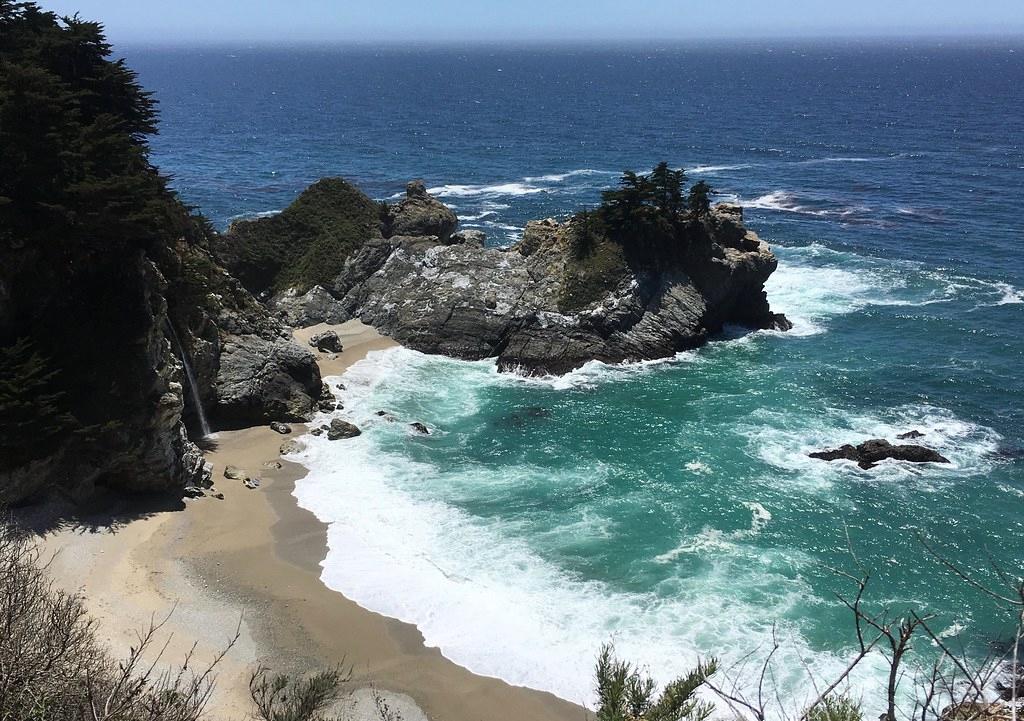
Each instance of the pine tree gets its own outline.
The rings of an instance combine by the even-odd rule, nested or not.
[[[710,197],[714,192],[710,186],[706,182],[702,180],[692,186],[689,193],[688,202],[689,209],[691,214],[697,217],[702,217],[710,212]]]
[[[5,429],[0,435],[0,455],[6,464],[15,467],[50,452],[61,439],[76,426],[75,420],[65,408],[64,395],[55,382],[57,372],[45,358],[23,337],[9,347],[0,347],[0,428]]]

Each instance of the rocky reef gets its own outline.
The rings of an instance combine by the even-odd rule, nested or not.
[[[884,439],[872,439],[855,446],[846,444],[837,449],[810,453],[809,457],[830,462],[838,460],[846,460],[857,463],[861,469],[870,470],[886,459],[918,463],[936,463],[949,464],[949,460],[934,450],[920,445],[912,444],[894,445]],[[899,439],[921,437],[921,433],[915,431],[899,435]]]
[[[500,369],[533,374],[563,374],[591,360],[614,362],[661,358],[698,346],[729,322],[754,328],[789,328],[785,318],[770,311],[763,285],[778,263],[767,245],[743,225],[741,207],[721,204],[688,221],[680,233],[685,235],[684,249],[665,264],[633,263],[610,241],[581,258],[573,241],[579,218],[538,220],[527,225],[523,239],[507,248],[486,247],[478,232],[455,232],[454,213],[426,193],[421,182],[410,183],[406,199],[392,210],[394,219],[347,256],[341,270],[329,284],[316,286],[303,293],[288,288],[269,302],[286,322],[340,322],[357,317],[410,348],[466,359],[497,357]]]

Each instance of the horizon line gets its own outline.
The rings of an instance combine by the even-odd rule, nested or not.
[[[278,40],[267,38],[244,39],[137,39],[125,40],[107,39],[116,47],[136,47],[178,49],[246,49],[269,48],[291,49],[366,48],[391,48],[544,47],[561,46],[590,47],[608,47],[720,45],[744,45],[774,43],[803,44],[841,43],[891,44],[904,43],[908,44],[925,43],[936,45],[985,43],[990,45],[1016,43],[1024,43],[1024,29],[1018,31],[991,33],[985,32],[961,34],[937,33],[904,34],[872,34],[728,36],[649,38],[598,37],[590,38],[485,38],[415,39],[300,39]]]

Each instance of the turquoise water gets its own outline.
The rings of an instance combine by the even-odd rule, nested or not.
[[[847,532],[861,563],[874,570],[869,597],[874,607],[921,608],[940,613],[938,629],[962,627],[981,645],[1004,631],[1005,618],[942,569],[916,540],[920,533],[936,540],[951,559],[976,569],[988,552],[1011,568],[1020,562],[1018,546],[1006,542],[1021,529],[1019,468],[998,456],[1004,440],[997,431],[925,398],[899,403],[885,402],[895,388],[879,379],[893,363],[890,338],[852,348],[842,341],[842,328],[917,315],[936,305],[949,306],[949,314],[1005,305],[1004,289],[961,278],[938,277],[911,264],[867,275],[868,260],[818,247],[777,248],[783,264],[768,288],[773,303],[797,321],[793,333],[766,332],[723,339],[668,362],[618,367],[594,363],[562,379],[527,380],[498,374],[490,362],[466,363],[399,350],[372,357],[347,374],[344,414],[367,432],[350,446],[316,440],[305,461],[313,472],[296,490],[301,503],[333,523],[324,580],[369,607],[420,624],[428,641],[472,669],[586,702],[593,649],[606,639],[661,674],[680,672],[699,655],[715,653],[732,662],[768,643],[774,624],[785,643],[778,666],[780,685],[791,695],[806,689],[803,661],[825,676],[842,668],[842,653],[855,642],[848,612],[832,594],[854,592],[831,568],[857,572],[847,544]],[[888,463],[871,471],[809,459],[808,451],[914,430],[953,461],[949,467]],[[425,439],[375,417],[376,410],[427,423],[435,432]],[[868,694],[881,669],[869,663],[857,680],[857,691]]]
[[[1020,262],[1024,189],[1024,100],[1024,44],[748,44],[681,47],[272,48],[130,49],[127,59],[162,102],[163,124],[153,158],[215,223],[280,209],[320,175],[344,174],[379,199],[391,197],[417,176],[498,246],[519,238],[526,221],[593,204],[622,168],[648,168],[666,158],[745,206],[747,222],[774,246],[781,263],[768,288],[770,303],[797,323],[790,334],[729,332],[706,347],[668,362],[615,368],[594,364],[561,379],[525,380],[498,374],[489,362],[467,363],[399,350],[374,355],[347,373],[343,414],[366,431],[352,442],[311,439],[297,498],[331,525],[323,581],[369,608],[419,624],[428,643],[471,669],[582,701],[591,699],[590,667],[599,644],[613,638],[622,655],[646,663],[664,680],[709,653],[734,662],[768,644],[774,627],[785,644],[775,664],[782,692],[794,703],[809,692],[805,667],[823,678],[843,667],[854,640],[847,612],[833,594],[853,591],[829,567],[855,571],[846,540],[873,574],[868,599],[875,606],[938,612],[937,626],[979,652],[1005,629],[1003,615],[940,568],[917,541],[925,533],[953,560],[984,576],[993,559],[1014,570],[1024,566],[1019,537],[1024,508],[1024,263]],[[953,462],[948,466],[886,463],[871,471],[808,459],[809,451],[914,430]],[[873,704],[881,670],[877,664],[864,666],[854,685]],[[422,438],[375,415],[381,409],[434,429]]]

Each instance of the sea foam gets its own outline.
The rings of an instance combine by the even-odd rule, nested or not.
[[[361,425],[364,435],[341,443],[308,436],[306,449],[295,458],[311,470],[295,487],[296,500],[328,525],[328,553],[322,564],[322,581],[366,608],[417,625],[427,644],[474,672],[553,693],[568,700],[593,705],[592,663],[598,647],[611,639],[622,657],[644,661],[662,683],[686,671],[710,648],[726,663],[735,663],[779,635],[784,643],[778,655],[777,678],[782,693],[795,700],[807,695],[803,663],[809,659],[823,676],[841,671],[842,657],[813,649],[793,625],[774,623],[813,598],[813,591],[796,575],[773,570],[805,566],[812,559],[786,548],[759,548],[751,543],[771,522],[771,512],[757,500],[742,503],[751,518],[748,528],[730,535],[708,528],[685,547],[662,555],[658,562],[668,565],[684,553],[700,553],[708,565],[700,575],[680,574],[671,580],[672,592],[630,591],[569,571],[538,552],[517,528],[478,517],[424,491],[440,477],[468,473],[454,484],[508,483],[509,478],[489,478],[484,468],[460,471],[396,449],[394,442],[406,429],[375,417],[375,411],[391,399],[396,387],[413,388],[435,377],[429,401],[442,405],[441,415],[452,417],[479,412],[476,389],[499,382],[484,362],[468,363],[428,358],[404,349],[373,353],[346,373],[342,416]],[[608,535],[613,519],[588,514],[571,523],[575,536]],[[517,469],[516,484],[534,483],[532,476],[549,473],[541,466]],[[734,593],[737,582],[757,591],[756,602],[743,600]],[[432,443],[431,437],[408,437],[407,443]],[[442,369],[451,371],[442,384],[435,381]],[[589,471],[597,479],[602,472],[597,466]]]

